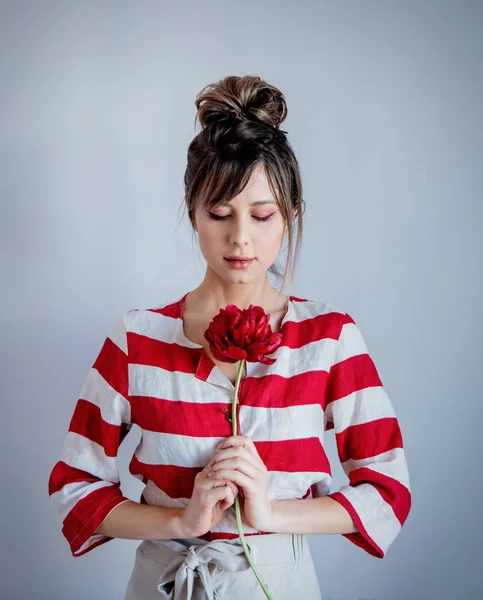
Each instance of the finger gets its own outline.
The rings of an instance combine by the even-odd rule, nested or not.
[[[204,468],[203,471],[209,471],[209,469],[213,464],[215,460],[216,456],[213,456],[211,459]]]
[[[209,476],[208,480],[212,480],[213,482],[214,487],[219,487],[228,486],[233,494],[233,498],[240,493],[240,491],[238,487],[234,482],[229,480],[230,479],[215,479]]]
[[[224,449],[230,447],[241,448],[245,448],[248,452],[259,460],[263,463],[263,462],[254,443],[252,439],[247,436],[230,436],[223,442],[217,445],[217,450]]]
[[[254,490],[257,488],[257,480],[252,477],[247,475],[241,471],[237,470],[224,469],[216,472],[215,471],[215,475],[208,477],[211,478],[221,480],[229,480],[235,482],[239,486],[247,489]]]
[[[217,445],[217,448],[222,447],[235,446],[239,446],[248,445],[249,443],[253,443],[251,439],[247,436],[235,435],[237,436],[231,436],[227,437],[224,441]]]
[[[239,492],[238,486],[235,483],[228,480],[226,480],[226,484],[230,487],[235,497]]]
[[[230,488],[226,486],[222,486],[218,487],[214,487],[208,490],[207,491],[207,498],[209,503],[214,506],[218,501],[223,501],[228,498],[229,500],[230,496],[228,496],[232,493]]]
[[[220,482],[220,486],[211,489],[223,490],[224,495],[220,500],[219,496],[215,495],[215,499],[220,502],[220,507],[224,510],[233,504],[235,500],[237,493],[234,489],[234,484],[226,480]],[[214,503],[214,498],[209,501]]]
[[[226,497],[224,503],[225,503],[225,507],[231,506],[234,502],[235,501],[235,497],[237,494],[233,489],[232,484],[230,484],[227,480],[227,484],[226,486],[227,490]]]
[[[213,459],[213,466],[222,464],[221,463],[225,460],[232,458],[240,458],[251,465],[260,472],[264,472],[267,470],[265,465],[257,453],[255,454],[251,453],[246,447],[239,446],[237,447],[230,447],[226,449],[221,449],[217,455]]]
[[[261,462],[256,460],[253,456],[246,452],[241,452],[241,450],[237,449],[235,454],[230,457],[226,457],[221,460],[215,461],[208,473],[210,477],[210,473],[225,469],[236,469],[243,472],[249,476],[256,478],[266,471],[265,465]]]
[[[228,486],[232,492],[234,496],[239,495],[239,489],[235,482],[228,480],[230,479],[216,478],[206,476],[201,483],[203,489],[208,491],[213,488],[221,488],[224,486]]]

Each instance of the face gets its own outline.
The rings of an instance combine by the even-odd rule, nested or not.
[[[247,283],[266,276],[266,272],[275,261],[280,251],[286,228],[277,203],[271,192],[263,167],[255,169],[245,189],[225,206],[219,206],[209,211],[205,208],[198,207],[195,212],[195,227],[198,233],[200,248],[209,268],[223,280],[233,283]],[[252,259],[243,263],[229,261],[229,257],[239,257]]]

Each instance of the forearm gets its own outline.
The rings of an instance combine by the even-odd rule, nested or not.
[[[276,533],[324,534],[344,534],[357,532],[358,530],[352,518],[344,507],[337,501],[329,497],[321,497],[319,498],[272,501],[272,521],[270,531]]]
[[[190,537],[189,532],[185,531],[181,520],[181,516],[184,509],[144,504],[131,501],[127,501],[115,507],[95,532],[114,538],[133,539],[173,539]]]

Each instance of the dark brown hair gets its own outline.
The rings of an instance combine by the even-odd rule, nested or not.
[[[275,262],[269,270],[278,280],[282,279],[282,289],[288,279],[292,284],[302,238],[304,203],[299,165],[286,136],[288,132],[280,129],[280,125],[288,115],[285,98],[280,90],[257,76],[228,76],[216,83],[208,85],[198,93],[195,103],[198,112],[194,121],[199,120],[202,129],[189,145],[187,157],[187,165],[184,177],[185,200],[191,225],[195,224],[194,216],[198,201],[209,210],[226,203],[241,192],[247,184],[256,166],[263,165],[271,191],[274,195],[287,228],[288,238],[287,260],[283,276]],[[295,223],[298,223],[295,250],[293,249]]]

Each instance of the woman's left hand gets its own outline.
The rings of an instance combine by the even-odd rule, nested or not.
[[[215,473],[209,476],[219,479],[227,479],[235,483],[243,493],[243,502],[239,502],[244,522],[249,526],[261,531],[271,531],[272,511],[272,504],[268,496],[268,471],[253,442],[248,436],[238,436],[227,437],[217,448],[217,453],[214,458],[214,463],[211,471]]]

